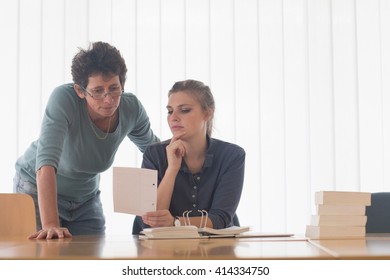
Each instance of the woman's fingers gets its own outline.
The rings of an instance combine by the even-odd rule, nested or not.
[[[30,239],[49,239],[58,238],[60,239],[68,237],[72,237],[72,235],[67,228],[60,227],[58,228],[54,228],[42,229],[33,234],[28,237]]]
[[[173,217],[169,211],[170,210],[157,210],[159,211],[149,212],[142,216],[143,222],[148,225],[152,227],[172,226],[173,224],[173,220],[172,222]]]

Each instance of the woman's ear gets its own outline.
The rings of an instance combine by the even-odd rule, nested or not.
[[[83,99],[85,98],[85,94],[84,92],[79,85],[75,84],[74,83],[74,87],[73,85],[75,91],[80,98]]]
[[[213,114],[214,113],[210,110],[206,110],[208,111],[204,112],[206,122],[207,120],[208,122],[211,118],[212,120]]]

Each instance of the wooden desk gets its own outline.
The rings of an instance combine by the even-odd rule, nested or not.
[[[169,240],[140,240],[136,237],[130,236],[114,236],[98,237],[76,236],[70,239],[56,240],[28,240],[24,238],[0,238],[0,259],[92,259],[103,259],[107,260],[114,259],[157,259],[161,260],[178,259],[291,259],[333,259],[334,257],[324,250],[302,239],[252,238],[185,239]]]
[[[390,259],[390,234],[367,234],[366,239],[348,240],[310,240],[282,238],[235,238],[158,240],[140,240],[133,236],[108,236],[104,237],[76,236],[70,239],[56,240],[29,240],[25,238],[12,237],[8,238],[0,237],[0,259],[88,259],[92,260],[101,259],[105,260],[116,259],[154,259],[158,260],[181,259],[225,259],[229,260],[240,259],[270,259],[280,259],[284,260],[291,259]]]
[[[328,253],[337,259],[390,259],[390,234],[367,234],[366,239],[346,240],[309,240],[310,243],[316,246],[320,249]]]

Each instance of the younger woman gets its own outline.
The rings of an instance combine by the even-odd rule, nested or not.
[[[157,144],[153,144],[145,150],[142,168],[158,170],[158,180],[157,211],[148,213],[142,217],[137,217],[134,222],[133,233],[137,234],[145,227],[157,227],[179,225],[184,225],[186,221],[183,217],[184,211],[189,211],[189,221],[192,225],[208,227],[218,229],[224,228],[234,225],[238,225],[238,221],[235,215],[243,187],[245,160],[245,151],[240,147],[234,144],[225,142],[211,137],[213,119],[215,108],[214,99],[209,87],[198,81],[192,80],[185,80],[174,84],[168,95],[169,99],[167,107],[168,113],[167,119],[171,131],[173,135],[171,139]],[[208,214],[206,222],[201,223],[202,210],[206,210]]]

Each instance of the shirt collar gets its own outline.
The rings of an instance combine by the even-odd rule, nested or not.
[[[211,167],[213,162],[215,146],[215,140],[207,135],[206,134],[207,146],[208,146],[206,151],[205,160],[202,169],[200,173],[202,173],[205,167],[206,168]],[[183,160],[180,170],[186,173],[191,173]]]

